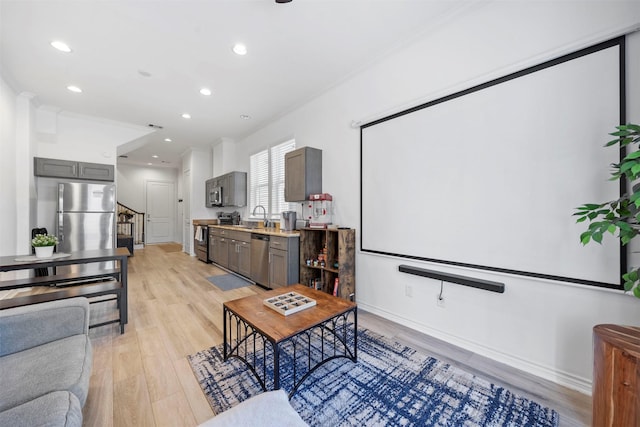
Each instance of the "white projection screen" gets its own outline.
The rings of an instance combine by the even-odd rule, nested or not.
[[[361,250],[365,252],[619,289],[625,261],[617,236],[606,236],[602,244],[581,245],[579,236],[586,228],[586,224],[576,224],[573,214],[579,205],[617,199],[623,189],[618,182],[609,181],[610,165],[620,160],[618,147],[604,147],[616,125],[624,121],[624,37],[612,40],[361,126]]]

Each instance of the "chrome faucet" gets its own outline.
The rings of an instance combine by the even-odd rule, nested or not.
[[[263,224],[265,228],[268,228],[269,226],[270,225],[268,220],[267,219],[266,211],[265,207],[261,205],[256,205],[253,210],[252,215],[256,215],[256,211],[258,208],[262,208],[263,212]]]

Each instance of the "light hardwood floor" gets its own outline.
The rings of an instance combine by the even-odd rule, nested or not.
[[[136,251],[129,264],[129,323],[124,334],[120,334],[117,326],[108,326],[92,329],[90,333],[94,348],[94,363],[88,399],[84,409],[84,426],[194,426],[212,417],[213,413],[191,371],[186,356],[222,342],[222,303],[228,300],[265,292],[262,288],[255,286],[224,292],[209,283],[206,277],[225,273],[214,266],[205,264],[181,252],[165,252],[159,246],[150,246]],[[560,426],[578,426],[591,425],[591,403],[589,397],[466,351],[371,314],[359,311],[358,326],[370,329],[425,352],[553,408],[560,412]],[[114,302],[92,304],[92,320],[97,321],[117,316]]]

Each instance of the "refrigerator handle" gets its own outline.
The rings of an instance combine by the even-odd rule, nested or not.
[[[64,223],[63,216],[60,212],[58,215],[58,226],[57,231],[59,243],[60,244],[64,242]]]

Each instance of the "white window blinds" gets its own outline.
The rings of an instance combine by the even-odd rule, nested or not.
[[[284,201],[284,176],[285,172],[284,159],[285,154],[295,149],[295,140],[290,140],[269,148],[250,157],[250,199],[249,203],[250,213],[252,213],[257,205],[263,205],[267,211],[267,216],[276,220],[282,211],[293,210],[293,205]],[[261,210],[255,216],[261,218]]]

